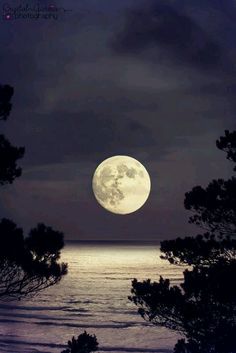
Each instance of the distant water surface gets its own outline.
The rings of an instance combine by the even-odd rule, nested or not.
[[[122,352],[148,353],[159,352],[171,352],[177,337],[173,332],[146,323],[137,313],[137,309],[127,298],[130,293],[132,278],[158,280],[160,275],[171,279],[173,283],[178,283],[182,276],[183,269],[171,265],[167,262],[160,259],[160,253],[159,246],[154,244],[88,243],[69,243],[62,252],[62,260],[69,264],[69,273],[59,284],[48,289],[32,300],[27,300],[6,304],[0,303],[0,352],[19,353],[60,353],[69,339],[74,335],[78,335],[86,329],[88,333],[96,334],[101,348],[99,352],[117,353]]]

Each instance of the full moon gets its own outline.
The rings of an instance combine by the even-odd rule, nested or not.
[[[149,175],[144,166],[137,160],[129,156],[117,155],[104,160],[96,169],[93,177],[92,184],[94,195],[100,205],[110,212],[124,215],[132,213],[141,208],[147,200],[149,196],[151,188],[151,183]]]

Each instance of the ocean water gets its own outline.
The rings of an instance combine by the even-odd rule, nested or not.
[[[60,283],[46,290],[32,300],[27,300],[0,304],[0,352],[17,353],[61,353],[66,343],[73,335],[77,336],[85,330],[89,333],[96,334],[100,347],[99,352],[117,353],[122,352],[149,353],[158,352],[162,353],[171,352],[178,337],[175,333],[159,327],[155,327],[143,320],[137,313],[137,307],[127,299],[131,288],[131,282],[133,278],[158,280],[160,275],[171,279],[173,283],[180,283],[183,269],[174,266],[160,259],[160,251],[158,245],[148,244],[119,244],[71,243],[64,248],[61,259],[69,264],[69,273]]]

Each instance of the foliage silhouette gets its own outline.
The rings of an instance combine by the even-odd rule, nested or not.
[[[3,136],[5,135],[0,135],[0,159],[1,163],[0,174],[0,185],[8,184],[9,183],[11,184],[14,180],[16,178],[20,176],[22,172],[21,168],[17,167],[16,163],[17,159],[22,158],[24,154],[24,150],[25,151],[23,147],[16,147],[12,146],[8,140]]]
[[[38,224],[36,228],[32,229],[27,238],[24,237],[22,229],[17,227],[15,223],[7,219],[0,220],[0,300],[6,300],[19,299],[32,296],[44,289],[58,283],[67,272],[67,264],[57,262],[60,258],[60,250],[64,247],[63,233],[54,230],[50,227],[48,227],[43,224]],[[21,168],[17,167],[16,163],[17,159],[22,158],[24,154],[24,148],[13,147],[4,135],[0,135],[0,185],[4,185],[12,182],[21,175]],[[12,87],[6,85],[0,87],[0,120],[6,120],[12,107],[10,101],[14,91]]]
[[[232,239],[230,236],[224,237],[220,239],[213,234],[206,233],[202,235],[200,233],[195,237],[177,238],[177,239],[165,241],[161,242],[161,252],[165,254],[160,257],[167,260],[172,264],[179,265],[201,265],[208,266],[217,262],[222,258],[229,262],[236,257],[236,239]]]
[[[227,181],[221,180],[211,182],[206,189],[199,187],[195,188],[185,196],[185,207],[196,213],[189,221],[209,231],[194,237],[179,238],[161,243],[162,258],[168,260],[171,264],[189,266],[184,272],[183,282],[178,286],[172,286],[169,280],[161,277],[158,283],[147,280],[139,283],[136,279],[132,282],[132,295],[128,298],[137,305],[139,314],[146,320],[158,326],[162,326],[180,333],[186,339],[180,339],[177,343],[174,350],[175,353],[236,353],[236,288],[234,281],[236,274],[236,239],[232,236],[236,235],[235,221],[236,209],[236,180],[234,177]],[[226,131],[224,136],[217,141],[217,148],[226,151],[228,159],[235,162],[236,133]]]
[[[94,352],[98,350],[98,344],[96,336],[94,335],[87,334],[87,333],[85,330],[84,333],[79,335],[77,339],[73,336],[71,341],[68,341],[68,347],[67,349],[62,351],[61,353],[87,353]]]
[[[17,167],[16,162],[19,159],[23,157],[25,150],[23,147],[16,147],[12,146],[10,142],[3,136],[5,135],[0,134],[0,159],[1,163],[0,168],[0,185],[2,185],[13,182],[15,178],[21,176],[21,168]],[[14,92],[14,90],[11,86],[7,85],[0,85],[0,120],[7,120],[11,110],[12,106],[10,101]]]
[[[22,229],[17,227],[15,223],[7,219],[1,219],[0,224],[1,245],[0,252],[0,300],[18,299],[31,296],[46,288],[51,286],[59,282],[63,275],[67,273],[67,264],[57,262],[60,256],[60,251],[64,245],[63,240],[63,233],[56,231],[40,223],[36,228],[31,230],[29,236],[24,238]]]
[[[10,113],[12,106],[11,102],[10,101],[13,95],[14,91],[14,90],[11,86],[7,85],[2,86],[1,84],[0,87],[0,120],[6,120],[8,117]]]
[[[209,232],[219,235],[236,235],[236,178],[232,177],[231,179],[227,180],[220,179],[211,181],[205,190],[200,186],[193,187],[192,191],[185,194],[185,199],[184,204],[186,209],[191,211],[195,214],[189,218],[189,222],[197,225]],[[220,139],[216,141],[216,146],[221,150],[227,152],[227,159],[235,163],[236,161],[236,131],[230,132],[226,129],[225,136],[220,137]],[[233,170],[236,170],[235,166]]]
[[[189,222],[195,224],[212,233],[220,235],[234,235],[236,231],[236,178],[233,177],[226,181],[221,179],[213,180],[205,189],[200,186],[195,187],[188,193],[186,193],[185,200],[185,208],[196,213],[189,218]]]
[[[225,130],[225,136],[220,137],[220,139],[216,141],[216,146],[221,150],[227,153],[227,159],[232,160],[230,161],[236,162],[236,131],[230,132],[227,130]],[[234,168],[234,171],[236,171],[236,165]]]

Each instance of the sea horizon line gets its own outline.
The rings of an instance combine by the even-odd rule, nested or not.
[[[87,239],[89,240],[73,239],[65,239],[65,244],[68,243],[98,243],[96,244],[102,243],[100,244],[108,243],[112,244],[116,243],[127,244],[161,244],[159,243],[163,240],[162,239],[154,240],[95,240]]]

